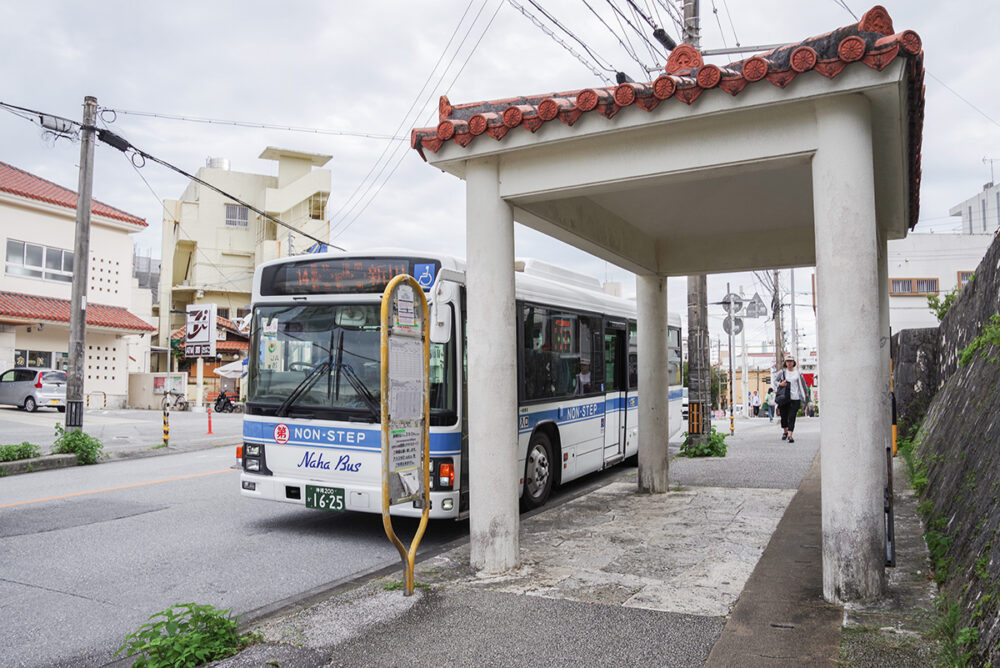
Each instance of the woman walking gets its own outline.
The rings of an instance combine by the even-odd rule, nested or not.
[[[769,387],[765,399],[766,409],[768,414],[769,422],[773,422],[773,420],[775,409],[775,394],[773,387]]]
[[[786,440],[790,443],[794,443],[793,433],[798,410],[802,404],[808,402],[809,391],[802,374],[798,371],[796,362],[793,357],[789,356],[784,359],[783,368],[774,375],[774,380],[777,384],[776,400],[779,406],[781,425],[783,429],[782,440]]]

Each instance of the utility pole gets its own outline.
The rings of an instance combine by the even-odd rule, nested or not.
[[[748,411],[746,415],[748,418],[750,408],[748,400],[750,389],[747,348],[746,345],[746,327],[743,327],[740,332],[741,350],[741,399]],[[740,286],[740,297],[744,298],[743,290],[743,286]]]
[[[781,370],[783,363],[783,349],[784,349],[782,320],[781,311],[781,298],[779,286],[779,272],[774,269],[773,276],[773,291],[772,308],[775,327],[775,371]]]
[[[791,297],[790,316],[791,321],[792,355],[796,360],[797,365],[799,363],[798,356],[799,356],[798,337],[798,332],[796,322],[796,306],[795,283],[795,269],[792,267],[790,282]]]
[[[684,42],[693,46],[697,49],[700,49],[700,29],[699,6],[699,0],[684,0],[683,7],[684,28],[683,33]]]
[[[86,327],[87,285],[89,258],[89,244],[93,174],[95,124],[97,115],[97,99],[88,95],[84,101],[77,208],[76,214],[75,238],[70,311],[70,331],[67,388],[67,406],[65,422],[66,429],[83,429],[84,373],[86,362],[85,331]]]
[[[707,314],[707,278],[705,274],[687,276],[688,306],[688,317],[689,421],[697,415],[700,425],[689,424],[689,437],[693,443],[707,443],[711,430],[711,390],[712,374],[710,358],[710,345]],[[698,0],[684,0],[684,42],[698,48],[700,44],[700,36],[698,18]],[[695,413],[690,410],[696,401],[701,409]]]

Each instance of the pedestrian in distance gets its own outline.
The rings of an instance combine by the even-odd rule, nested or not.
[[[765,404],[769,419],[769,422],[773,422],[775,411],[775,393],[773,387],[769,387],[765,399]]]
[[[759,417],[760,410],[761,408],[762,400],[757,391],[753,391],[751,399],[751,404],[753,412],[753,417],[755,418]]]
[[[774,375],[774,380],[777,384],[776,401],[779,407],[781,424],[783,431],[782,440],[786,440],[790,443],[794,443],[793,433],[798,410],[803,403],[808,403],[809,397],[809,391],[802,374],[798,371],[796,362],[793,357],[789,356],[784,359],[783,368]]]

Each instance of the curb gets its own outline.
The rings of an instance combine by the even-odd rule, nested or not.
[[[60,468],[76,466],[78,463],[76,454],[54,454],[39,457],[8,462],[0,462],[0,476],[6,476]]]

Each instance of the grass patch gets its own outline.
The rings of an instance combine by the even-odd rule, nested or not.
[[[42,454],[37,446],[26,441],[19,444],[0,445],[0,462],[8,462],[38,457]]]
[[[987,352],[992,346],[1000,347],[1000,314],[993,315],[977,337],[971,341],[969,345],[959,353],[959,365],[965,367],[973,360],[977,353],[980,353],[983,358],[993,362],[998,362],[998,357],[988,357]]]
[[[405,590],[405,585],[403,581],[396,581],[394,580],[383,585],[383,590],[388,591],[401,591]],[[414,583],[414,589],[421,589],[425,591],[430,591],[431,587],[429,584],[416,581]]]
[[[727,452],[727,445],[725,440],[728,435],[719,433],[714,426],[713,426],[706,442],[700,443],[695,441],[689,433],[686,437],[680,448],[679,455],[686,457],[725,457]]]

